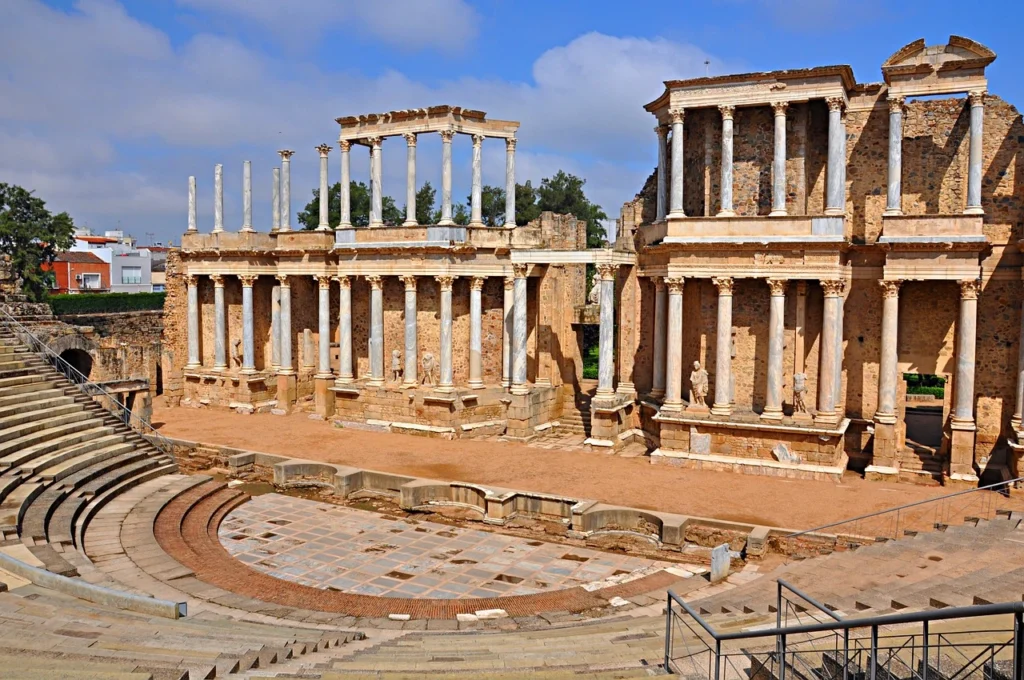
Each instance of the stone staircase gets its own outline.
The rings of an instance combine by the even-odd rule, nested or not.
[[[581,391],[575,395],[567,395],[564,402],[562,415],[559,419],[559,429],[566,432],[570,432],[590,436],[591,428],[591,417],[590,404],[592,396],[589,392],[593,390],[584,390],[585,385],[581,385]]]

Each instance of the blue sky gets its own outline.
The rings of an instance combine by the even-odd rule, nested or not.
[[[939,45],[952,33],[978,40],[1000,55],[989,69],[989,91],[1019,106],[1023,100],[1020,2],[841,2],[837,0],[722,0],[659,2],[473,0],[73,0],[3,0],[0,15],[0,180],[34,189],[55,210],[68,210],[77,222],[100,230],[121,227],[143,242],[177,240],[185,227],[187,176],[198,177],[201,229],[211,228],[213,165],[225,165],[226,226],[241,225],[241,161],[252,160],[256,228],[269,228],[271,168],[277,164],[277,148],[294,148],[292,197],[295,212],[304,205],[317,181],[317,143],[336,143],[336,116],[447,103],[482,109],[492,117],[520,120],[517,179],[538,181],[561,168],[586,178],[588,195],[614,217],[655,166],[653,120],[641,107],[660,93],[663,80],[726,73],[849,63],[861,83],[881,80],[879,64],[895,50],[918,37]],[[401,203],[404,195],[404,141],[387,139],[384,148],[384,189]],[[440,140],[420,139],[418,179],[439,183]],[[470,192],[469,140],[456,138],[454,195],[461,200]],[[502,184],[504,147],[497,139],[484,144],[484,181]],[[353,178],[366,180],[368,160],[353,156]],[[330,162],[331,181],[337,181],[337,151]]]

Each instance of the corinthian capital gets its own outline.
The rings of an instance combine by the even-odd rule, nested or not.
[[[417,143],[417,135],[414,133],[404,133],[403,136],[405,138],[408,147],[416,147]]]
[[[455,277],[448,275],[443,275],[439,276],[435,276],[435,279],[438,283],[441,291],[451,291]]]
[[[255,282],[259,275],[244,275],[239,275],[240,282],[243,288],[252,288]]]
[[[405,290],[410,291],[415,291],[417,287],[417,277],[414,275],[404,275],[399,278],[403,281],[405,286]]]
[[[905,98],[902,96],[889,96],[888,101],[889,113],[902,113],[905,105]]]
[[[313,277],[317,280],[319,289],[329,289],[331,277],[328,275],[317,275]]]
[[[198,282],[198,276],[195,274],[187,274],[183,277],[187,287],[195,287]]]
[[[987,93],[985,90],[973,90],[968,93],[968,97],[971,107],[983,106]]]
[[[842,297],[845,286],[845,282],[841,279],[827,279],[819,281],[824,293],[824,297]]]
[[[840,97],[829,97],[825,99],[830,111],[842,111],[845,107],[845,102],[844,98]]]
[[[782,101],[777,102],[772,102],[771,106],[776,117],[781,116],[785,116],[788,106],[788,102]]]
[[[320,157],[326,158],[332,149],[332,147],[325,143],[317,146],[316,149],[319,153]]]
[[[292,150],[285,149],[278,152],[281,157],[283,161],[288,161],[295,152]]]
[[[719,105],[718,108],[720,112],[721,116],[723,120],[732,120],[734,117],[735,109],[735,105]]]
[[[972,279],[970,280],[960,280],[959,283],[961,291],[961,299],[968,300],[978,298],[981,291],[981,279]]]
[[[372,289],[377,290],[382,290],[382,277],[379,275],[367,275],[365,278],[369,283]]]
[[[685,118],[685,110],[681,108],[677,109],[670,109],[669,111],[670,119],[672,124],[683,123]]]
[[[670,294],[682,294],[684,287],[684,278],[680,277],[666,277],[664,280]]]
[[[521,263],[511,265],[513,269],[514,278],[527,278],[528,265]]]
[[[902,284],[902,280],[881,280],[879,283],[883,290],[883,298],[897,298]]]
[[[598,264],[596,268],[599,276],[601,280],[614,280],[616,274],[618,269],[618,265],[608,264]]]
[[[339,150],[342,152],[349,152],[351,148],[351,141],[347,140],[343,140],[339,142]]]
[[[349,276],[345,275],[335,276],[334,278],[339,284],[340,289],[345,290],[351,290],[351,280]]]
[[[767,279],[766,281],[770,289],[771,296],[784,296],[787,288],[788,281],[784,279]]]
[[[729,277],[713,277],[712,282],[718,290],[719,295],[733,295],[734,282],[733,278]]]
[[[455,131],[453,130],[441,130],[440,135],[442,139],[442,142],[446,143],[450,143],[454,137]]]
[[[506,138],[505,143],[506,141],[506,151],[514,151],[516,147],[517,142],[517,138]]]

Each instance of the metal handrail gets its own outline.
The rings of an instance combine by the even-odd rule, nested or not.
[[[938,503],[960,496],[977,493],[983,491],[995,491],[1002,488],[1008,489],[1018,483],[1024,483],[1024,476],[972,489],[968,489],[937,497],[914,502],[835,522],[809,529],[802,530],[780,537],[780,540],[787,540],[809,534],[820,533],[832,528],[892,513],[897,513],[910,508],[929,504]]]
[[[3,323],[15,327],[14,330],[32,350],[43,355],[60,372],[86,395],[91,397],[98,396],[106,397],[104,407],[129,428],[136,424],[141,434],[145,435],[147,441],[164,454],[173,456],[173,446],[169,440],[158,432],[145,418],[133,413],[119,402],[116,397],[100,385],[90,380],[21,323],[0,305],[0,314],[3,318]]]

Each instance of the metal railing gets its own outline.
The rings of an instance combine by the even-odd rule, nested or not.
[[[845,618],[783,581],[779,586],[777,619],[775,627],[728,632],[716,630],[700,613],[670,590],[667,598],[664,669],[692,680],[905,680],[965,680],[969,678],[1024,680],[1024,602],[979,605],[851,619]],[[829,620],[789,625],[783,623],[783,587],[826,614]],[[974,630],[964,622],[980,617],[999,617]]]
[[[1000,513],[1013,510],[1024,511],[1024,498],[1011,496],[1010,490],[1024,481],[1024,476],[977,488],[960,491],[879,511],[770,539],[775,549],[789,556],[806,556],[831,552],[837,548],[855,548],[862,545],[880,541],[895,540],[914,533],[942,529],[950,525],[961,524],[968,518],[991,520]]]
[[[102,386],[90,380],[22,324],[0,305],[0,325],[11,329],[30,350],[38,354],[82,392],[104,407],[122,423],[143,435],[149,443],[166,455],[173,456],[173,447],[170,441],[158,432],[148,420],[134,413],[119,401],[117,397]]]

